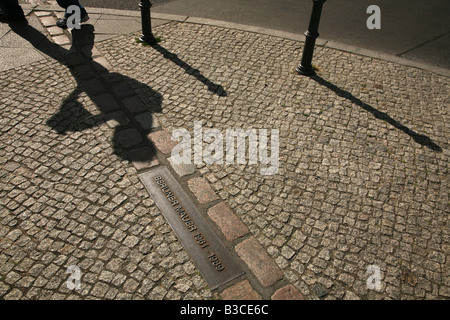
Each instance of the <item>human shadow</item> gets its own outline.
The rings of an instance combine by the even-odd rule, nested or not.
[[[114,153],[123,159],[134,161],[150,161],[156,157],[156,150],[153,143],[146,137],[153,127],[153,114],[161,111],[162,95],[154,90],[149,86],[119,73],[111,72],[104,66],[93,59],[92,51],[94,46],[94,27],[88,24],[82,25],[81,29],[75,29],[71,30],[72,40],[71,49],[66,49],[52,42],[40,32],[26,23],[10,23],[11,30],[28,41],[36,48],[69,69],[78,86],[63,101],[58,112],[48,119],[47,124],[59,134],[64,135],[70,132],[80,132],[101,125],[112,120],[116,122],[111,143],[114,149]],[[94,115],[88,111],[80,101],[84,92],[102,113]],[[136,93],[135,88],[144,94],[146,99],[145,104]],[[143,114],[146,122],[143,126],[135,118]],[[134,152],[141,149],[143,152]]]
[[[386,113],[378,110],[356,97],[349,92],[338,87],[332,83],[315,74],[309,77],[310,78],[329,89],[339,96],[345,98],[370,113],[378,119],[386,121],[389,124],[410,136],[414,141],[421,145],[425,146],[430,149],[437,152],[443,152],[442,148],[434,142],[428,137],[424,135],[418,133],[409,128],[397,121],[391,117]]]

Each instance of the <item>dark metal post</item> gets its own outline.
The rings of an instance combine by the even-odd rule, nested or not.
[[[313,0],[313,8],[308,29],[305,33],[306,39],[302,58],[301,63],[297,66],[295,70],[300,74],[305,75],[311,75],[315,73],[311,63],[312,61],[313,54],[316,40],[319,36],[318,29],[322,10],[323,4],[326,0]]]
[[[141,12],[142,30],[142,34],[140,38],[139,37],[140,41],[152,44],[156,42],[156,40],[152,32],[151,22],[150,9],[152,5],[149,0],[141,0],[139,4],[139,5]]]

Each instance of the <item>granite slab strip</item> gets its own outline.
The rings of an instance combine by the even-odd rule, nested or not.
[[[243,280],[226,289],[221,293],[221,297],[225,300],[262,300],[262,298],[253,288],[248,280]]]
[[[249,233],[249,229],[244,225],[239,218],[229,207],[225,202],[221,202],[208,210],[208,215],[216,224],[230,242],[232,242],[237,239],[244,236]]]
[[[283,279],[283,272],[268,254],[264,248],[261,245],[256,238],[252,237],[238,244],[235,248],[240,257],[245,261],[249,268],[255,275],[261,285],[265,287],[269,287],[275,284],[279,280]]]

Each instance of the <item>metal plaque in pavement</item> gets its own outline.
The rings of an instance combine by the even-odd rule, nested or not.
[[[207,282],[211,289],[215,289],[228,282],[238,277],[244,273],[198,209],[170,172],[166,167],[160,167],[138,175],[139,177],[165,218]]]

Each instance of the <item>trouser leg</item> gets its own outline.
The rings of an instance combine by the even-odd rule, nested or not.
[[[79,3],[79,0],[57,0],[58,5],[65,9],[66,10],[66,14],[65,12],[66,18],[69,14],[67,12],[67,8],[72,5],[78,6],[81,10],[81,15],[84,16],[87,12],[83,6]]]

